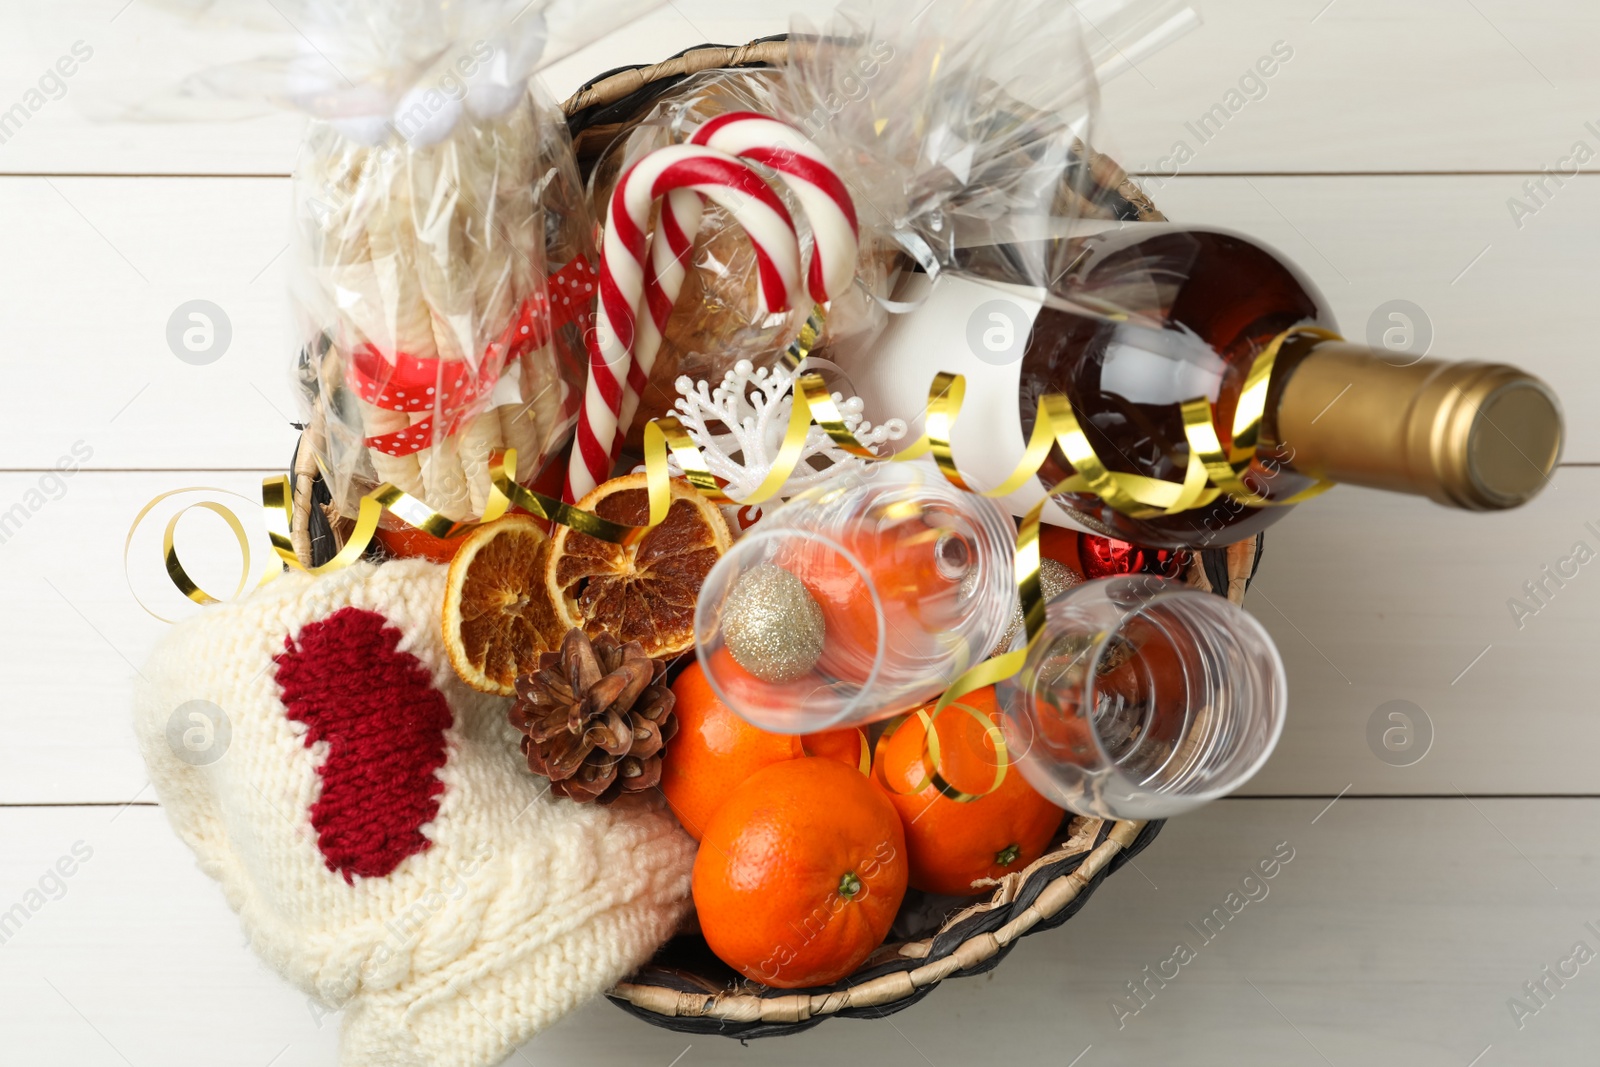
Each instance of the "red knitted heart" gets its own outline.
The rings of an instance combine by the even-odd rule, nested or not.
[[[329,753],[319,770],[322,791],[311,809],[311,821],[327,866],[353,884],[354,876],[383,877],[410,855],[425,851],[431,843],[420,830],[437,815],[443,784],[434,774],[446,761],[445,731],[454,719],[445,698],[432,686],[430,673],[415,656],[397,649],[402,634],[378,613],[349,607],[303,627],[296,638],[285,639],[285,652],[275,658],[277,679],[289,720],[306,724],[305,746],[326,741]]]

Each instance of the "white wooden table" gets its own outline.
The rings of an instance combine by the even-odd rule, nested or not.
[[[1424,502],[1345,488],[1307,505],[1273,531],[1250,607],[1272,632],[1289,664],[1292,715],[1279,751],[1242,795],[1170,823],[1152,848],[1061,931],[1027,939],[995,974],[953,984],[888,1022],[832,1021],[799,1038],[753,1045],[667,1034],[596,1003],[533,1041],[512,1062],[660,1065],[849,1062],[951,1067],[1001,1058],[1060,1067],[1149,1063],[1457,1067],[1578,1062],[1600,1045],[1600,963],[1550,981],[1580,941],[1600,951],[1600,717],[1593,714],[1600,640],[1600,572],[1585,566],[1519,626],[1507,603],[1581,541],[1600,548],[1599,300],[1595,291],[1600,182],[1587,174],[1547,179],[1537,200],[1524,189],[1586,148],[1600,152],[1600,8],[1582,0],[1210,0],[1204,27],[1106,89],[1107,147],[1133,169],[1159,174],[1150,189],[1171,217],[1239,227],[1285,250],[1320,283],[1352,337],[1393,299],[1423,308],[1439,354],[1515,361],[1546,376],[1566,401],[1571,440],[1553,487],[1526,510],[1492,517],[1451,514]],[[336,1026],[250,955],[218,889],[197,871],[154,804],[129,731],[129,681],[161,629],[131,599],[120,558],[122,530],[154,493],[197,482],[248,492],[287,461],[294,443],[285,288],[289,181],[299,124],[285,115],[229,124],[158,126],[94,121],[112,94],[200,58],[226,59],[229,40],[177,32],[142,0],[0,5],[0,110],[11,106],[80,40],[93,54],[0,148],[0,359],[11,396],[0,444],[0,512],[23,505],[0,545],[0,912],[23,902],[29,918],[0,943],[0,1061],[22,1065],[328,1065],[336,1059]],[[551,72],[560,95],[588,74],[709,40],[736,42],[784,29],[782,0],[681,0]],[[1295,856],[1270,888],[1133,1015],[1129,991],[1281,841]],[[204,367],[175,360],[164,337],[172,310],[195,298],[223,307],[234,332],[225,358]],[[1369,720],[1397,699],[1423,709],[1433,740],[1421,762],[1394,767],[1368,745]],[[1187,128],[1280,41],[1293,56],[1204,144]],[[83,469],[60,481],[49,471],[76,455]]]

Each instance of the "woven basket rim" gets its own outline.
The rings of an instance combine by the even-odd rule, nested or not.
[[[737,992],[696,992],[632,981],[621,982],[607,995],[640,1015],[713,1021],[726,1024],[717,1031],[733,1037],[761,1036],[747,1031],[779,1023],[802,1028],[833,1014],[876,1008],[899,1009],[947,978],[977,972],[1019,940],[1091,893],[1102,875],[1112,873],[1137,839],[1146,845],[1160,829],[1162,821],[1110,820],[1068,815],[1066,840],[1022,870],[1005,876],[994,892],[947,916],[936,931],[922,938],[884,945],[867,963],[885,963],[885,953],[929,961],[907,969],[891,971],[852,985],[848,979],[836,987],[761,995]],[[1035,889],[1032,902],[995,930],[984,930],[935,955],[935,941],[980,913],[1008,906],[1017,899],[1036,872],[1079,856],[1080,863]],[[1227,588],[1216,588],[1198,557],[1185,577],[1190,585],[1240,603],[1259,558],[1260,536],[1226,548]],[[1091,847],[1080,844],[1087,837]]]
[[[893,946],[903,958],[923,958],[928,961],[909,970],[889,971],[859,984],[819,991],[801,990],[767,996],[736,992],[691,992],[633,981],[618,983],[609,996],[640,1015],[722,1022],[729,1036],[748,1036],[751,1030],[774,1024],[800,1027],[845,1010],[905,1005],[947,977],[978,968],[1001,954],[1009,945],[1087,895],[1097,879],[1141,834],[1147,824],[1141,821],[1116,821],[1101,838],[1102,821],[1097,819],[1091,845],[1074,868],[1044,884],[1033,901],[994,931],[984,931],[931,959],[936,938],[981,911],[1005,907],[1026,884],[1031,873],[1073,857],[1072,843],[1080,840],[1084,819],[1067,819],[1068,841],[1022,871],[1009,874],[994,892],[949,916],[934,935]],[[568,99],[562,108],[577,132],[589,115],[617,106],[635,94],[647,95],[646,108],[655,98],[644,91],[661,82],[712,69],[781,65],[787,61],[790,42],[781,34],[738,47],[711,45],[688,49],[659,63],[620,68],[602,74]],[[1120,166],[1107,157],[1095,153],[1091,166],[1096,183],[1121,195],[1129,214],[1143,220],[1160,220],[1163,216]],[[1252,539],[1228,554],[1226,595],[1236,600],[1253,570],[1258,542]],[[1198,557],[1189,576],[1190,583],[1209,590],[1212,586]],[[883,959],[883,948],[868,961]]]
[[[646,87],[661,81],[709,70],[781,65],[787,60],[789,49],[787,35],[780,34],[766,37],[738,46],[708,44],[691,47],[658,63],[620,66],[595,77],[581,87],[561,105],[565,115],[570,119],[591,108],[609,106]]]
[[[888,946],[903,959],[924,959],[929,961],[908,970],[893,970],[859,983],[818,992],[803,990],[766,996],[738,992],[708,993],[684,992],[665,986],[623,981],[607,995],[635,1008],[669,1018],[694,1018],[745,1024],[803,1024],[845,1011],[899,1005],[960,972],[970,972],[996,957],[1017,940],[1065,909],[1121,854],[1129,850],[1149,823],[1127,820],[1114,822],[1097,843],[1076,852],[1061,849],[1045,854],[1023,871],[1010,873],[992,897],[978,900],[947,918],[934,935]],[[1070,871],[1045,884],[1032,903],[995,930],[978,933],[935,957],[932,946],[940,934],[979,913],[1005,907],[1010,900],[1001,898],[1025,885],[1030,871],[1076,857],[1081,861]],[[1070,819],[1068,841],[1100,838],[1104,820],[1080,817]],[[881,962],[884,948],[872,957]]]
[[[861,982],[814,990],[776,991],[767,996],[733,990],[693,992],[637,980],[620,981],[607,995],[620,1006],[656,1025],[740,1037],[792,1034],[839,1014],[883,1015],[912,1004],[946,978],[977,973],[992,967],[1021,936],[1064,921],[1114,870],[1153,839],[1163,823],[1068,816],[1066,838],[1024,870],[1007,875],[989,895],[955,911],[928,937],[882,946],[862,969],[882,972]],[[590,80],[561,105],[575,139],[588,130],[608,137],[653,103],[662,86],[706,70],[783,65],[790,51],[786,34],[737,45],[694,46],[658,63],[617,67]],[[321,427],[307,426],[294,464],[292,541],[307,566],[327,550],[326,524],[313,521],[320,480],[314,454]],[[1239,604],[1258,563],[1262,537],[1196,555],[1184,580],[1200,590],[1216,592]],[[1121,216],[1156,222],[1165,218],[1116,162],[1096,152],[1090,167],[1098,186],[1121,196]],[[951,946],[934,946],[941,936],[966,922],[1012,905],[1026,895],[1030,902],[996,928],[983,930]],[[1043,869],[1077,859],[1070,869],[1037,886],[1028,880]],[[631,99],[638,105],[613,125],[608,109],[624,111]],[[884,970],[896,960],[923,960],[915,966]]]

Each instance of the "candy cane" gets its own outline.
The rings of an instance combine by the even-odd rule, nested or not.
[[[633,353],[641,330],[637,315],[646,298],[647,269],[651,270],[657,303],[665,298],[660,283],[671,278],[670,259],[687,256],[687,244],[670,238],[660,263],[651,251],[646,229],[654,202],[681,189],[722,205],[744,227],[756,251],[759,301],[772,314],[786,309],[801,288],[798,239],[792,218],[777,195],[748,164],[724,152],[700,145],[668,145],[647,155],[624,174],[610,200],[602,246],[598,304],[590,348],[590,372],[567,479],[566,496],[570,501],[582,496],[609,475],[630,378],[642,389],[640,377],[633,369]],[[668,220],[684,220],[688,213],[684,197],[667,211]],[[667,222],[662,229],[678,229],[682,238],[693,239],[680,223]],[[660,330],[653,309],[645,330]]]
[[[808,290],[814,303],[826,303],[852,283],[858,254],[858,223],[850,195],[822,151],[795,127],[756,112],[738,112],[716,117],[700,127],[688,143],[705,145],[771,167],[798,197],[813,230],[814,250],[808,274]],[[630,426],[658,353],[670,315],[687,272],[687,262],[700,221],[702,204],[698,195],[676,190],[663,203],[660,235],[652,241],[650,271],[645,278],[645,301],[650,313],[640,324],[619,419],[622,429]]]
[[[704,124],[688,142],[714,148],[772,167],[798,197],[812,227],[815,248],[808,274],[808,290],[815,303],[826,303],[853,281],[858,251],[858,226],[853,204],[843,184],[820,149],[794,127],[756,112],[739,112],[720,116]],[[631,424],[663,339],[665,328],[687,272],[687,262],[700,221],[701,203],[699,195],[677,190],[663,204],[660,235],[652,242],[650,270],[645,279],[645,302],[650,312],[640,325],[619,419],[624,430]]]
[[[652,237],[649,262],[644,285],[644,304],[649,313],[641,321],[635,342],[627,384],[619,417],[619,426],[624,430],[617,435],[613,453],[617,452],[625,432],[631,425],[663,341],[665,329],[687,273],[687,262],[701,221],[703,201],[698,193],[686,188],[669,192],[662,203],[659,231]]]
[[[795,194],[812,228],[815,246],[808,274],[808,287],[813,302],[823,304],[844,291],[854,279],[858,252],[859,226],[851,197],[824,153],[798,129],[776,119],[754,112],[733,112],[710,119],[695,132],[689,143],[706,145],[773,168]]]

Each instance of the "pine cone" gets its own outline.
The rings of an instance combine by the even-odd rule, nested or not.
[[[511,724],[523,733],[522,750],[533,773],[550,778],[552,792],[580,802],[609,803],[621,795],[645,790],[659,784],[664,743],[676,733],[673,692],[661,681],[666,666],[648,657],[638,641],[620,645],[610,633],[592,640],[576,627],[566,634],[559,651],[541,654],[537,671],[516,679],[517,697],[509,713]]]

